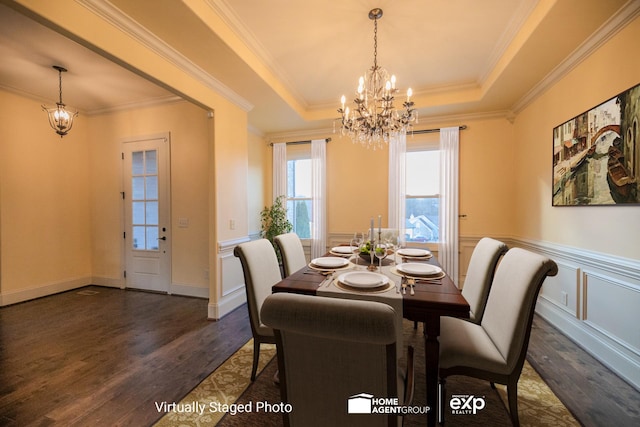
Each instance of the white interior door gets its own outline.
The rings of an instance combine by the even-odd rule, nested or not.
[[[125,287],[164,292],[169,292],[171,276],[170,208],[169,145],[169,134],[141,139],[134,139],[123,142],[123,190],[125,225],[124,237],[125,245]]]

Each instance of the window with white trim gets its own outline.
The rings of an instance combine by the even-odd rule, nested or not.
[[[439,241],[439,216],[440,194],[440,150],[436,147],[422,147],[408,148],[406,154],[406,184],[405,217],[405,233],[407,242],[417,242],[426,243]]]
[[[312,205],[312,186],[311,182],[312,172],[312,163],[311,159],[310,146],[308,145],[301,146],[287,147],[287,215],[288,219],[293,225],[293,231],[302,239],[307,239],[311,238]]]

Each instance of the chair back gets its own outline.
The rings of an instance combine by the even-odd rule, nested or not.
[[[519,370],[524,362],[530,334],[535,305],[539,291],[546,276],[555,276],[558,270],[555,262],[541,255],[519,248],[513,248],[506,253],[496,271],[489,295],[481,325],[506,361],[508,371]]]
[[[477,323],[481,323],[490,289],[498,262],[502,255],[507,252],[508,246],[502,242],[491,238],[485,237],[478,242],[471,256],[467,271],[462,294],[470,305],[470,321]]]
[[[279,250],[282,255],[283,266],[284,270],[284,277],[286,277],[297,271],[307,265],[307,262],[301,240],[296,233],[291,232],[279,235],[274,238],[274,241]]]
[[[272,292],[271,287],[281,280],[281,275],[278,261],[272,244],[266,239],[260,239],[240,244],[234,248],[234,255],[239,258],[243,269],[249,314],[253,336],[264,335],[264,326],[260,318],[260,310],[264,301]]]
[[[292,404],[294,411],[285,415],[285,425],[298,426],[325,426],[330,425],[369,426],[375,425],[384,426],[396,424],[397,418],[376,414],[364,416],[347,413],[350,398],[365,393],[378,397],[399,397],[399,402],[403,401],[403,389],[399,385],[396,352],[395,310],[388,305],[380,302],[278,293],[268,297],[262,308],[262,318],[266,325],[274,329],[278,351],[279,375],[282,401]]]

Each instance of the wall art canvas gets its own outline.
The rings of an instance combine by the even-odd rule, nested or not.
[[[639,84],[560,125],[553,129],[553,206],[615,205],[640,203],[640,146],[640,84]]]

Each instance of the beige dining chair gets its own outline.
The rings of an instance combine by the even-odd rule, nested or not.
[[[254,342],[253,361],[251,380],[255,380],[257,370],[261,343],[267,343],[275,344],[274,330],[261,322],[260,311],[265,298],[270,295],[272,286],[282,279],[278,261],[272,244],[265,238],[240,244],[234,248],[234,255],[239,258],[242,266],[245,282],[245,287],[251,328]]]
[[[289,414],[284,413],[284,425],[309,427],[320,426],[397,426],[401,421],[396,415],[382,414],[360,414],[348,413],[351,402],[373,396],[377,398],[397,398],[400,405],[410,405],[413,395],[413,347],[408,350],[406,372],[399,370],[396,355],[396,343],[399,333],[396,329],[396,312],[392,307],[381,302],[335,298],[285,293],[276,293],[266,299],[262,308],[262,320],[274,330],[276,335],[278,364],[280,379],[281,400],[292,405],[295,410]]]
[[[558,270],[555,262],[541,255],[519,248],[513,248],[506,253],[497,268],[481,323],[477,324],[457,318],[445,317],[441,319],[439,374],[441,387],[440,406],[440,415],[444,417],[445,378],[454,375],[463,375],[489,381],[492,387],[497,383],[507,385],[507,390],[510,416],[514,426],[519,426],[517,403],[517,385],[523,366],[529,341],[534,310],[539,291],[546,277],[556,275]]]
[[[481,323],[490,289],[494,276],[496,267],[501,257],[506,253],[508,249],[507,245],[500,241],[487,237],[480,239],[473,251],[470,259],[464,284],[462,294],[470,305],[470,316],[469,320],[475,323]]]
[[[296,233],[291,232],[275,236],[274,241],[282,256],[284,272],[284,277],[287,277],[307,265],[306,257],[302,243],[299,237]]]

